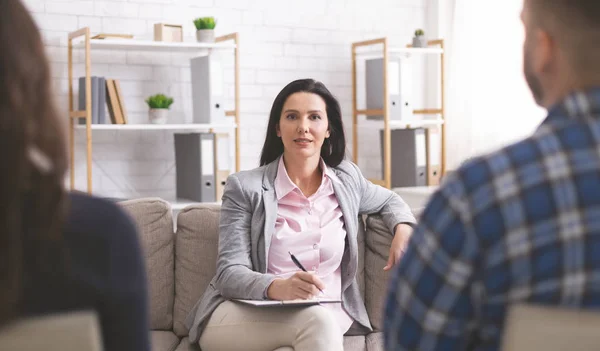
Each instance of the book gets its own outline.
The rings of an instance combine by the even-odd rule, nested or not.
[[[107,104],[110,117],[113,124],[124,124],[124,122],[122,114],[113,79],[106,79],[106,90]]]
[[[106,109],[106,97],[105,82],[105,78],[103,77],[99,77],[97,84],[97,90],[99,99],[98,100],[98,124],[107,124],[105,111]]]
[[[114,80],[115,92],[117,96],[117,100],[118,100],[121,112],[123,125],[124,124],[128,124],[127,114],[124,103],[124,99],[123,94],[122,94],[119,80],[115,79]]]
[[[100,78],[96,76],[91,76],[91,101],[92,105],[91,112],[91,124],[99,124],[99,108],[100,110],[99,101],[100,97],[99,90],[99,82]],[[79,110],[85,111],[86,107],[86,94],[85,77],[79,77]],[[87,121],[83,118],[79,120],[79,124],[85,125]]]
[[[232,301],[238,302],[249,305],[260,307],[267,307],[288,306],[286,307],[295,306],[309,306],[322,304],[329,303],[341,303],[341,299],[321,298],[305,300],[300,299],[292,300],[258,300],[236,299],[232,299]]]

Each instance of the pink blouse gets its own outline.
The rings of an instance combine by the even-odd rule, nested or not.
[[[344,251],[346,233],[342,213],[333,189],[332,181],[339,181],[334,172],[327,168],[323,160],[319,161],[323,176],[321,184],[317,191],[309,197],[304,196],[299,188],[290,179],[281,156],[275,181],[275,189],[278,201],[278,210],[274,233],[268,254],[268,267],[267,272],[287,279],[299,270],[294,264],[290,257],[288,251],[295,255],[305,268],[316,273],[325,285],[324,297],[341,299],[341,263]],[[345,312],[340,304],[322,304],[333,312],[343,334],[349,329],[353,321],[351,317]]]

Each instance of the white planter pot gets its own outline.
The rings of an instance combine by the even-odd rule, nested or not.
[[[204,29],[202,30],[197,30],[196,34],[198,43],[199,42],[206,43],[214,43],[215,41],[215,36],[214,29]]]
[[[165,124],[167,121],[168,113],[169,109],[150,109],[149,112],[149,119],[150,123],[155,124]]]
[[[425,48],[428,46],[426,38],[423,36],[415,36],[417,37],[413,37],[413,47],[418,48]]]

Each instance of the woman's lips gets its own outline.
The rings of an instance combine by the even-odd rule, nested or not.
[[[298,138],[300,139],[295,139],[294,142],[298,145],[302,146],[306,146],[310,144],[313,141],[308,139]]]

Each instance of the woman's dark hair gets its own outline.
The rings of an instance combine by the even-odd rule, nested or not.
[[[260,166],[271,163],[283,154],[284,146],[281,138],[277,136],[277,126],[280,120],[284,104],[290,95],[300,92],[305,92],[319,95],[325,101],[330,134],[329,138],[326,138],[321,149],[321,156],[328,167],[337,167],[345,157],[346,144],[340,105],[338,101],[322,83],[311,79],[300,79],[292,82],[282,89],[275,99],[271,109],[270,114],[265,141],[261,153]]]
[[[24,308],[23,297],[26,273],[33,271],[44,272],[59,269],[54,265],[57,248],[62,248],[62,229],[65,218],[67,197],[64,185],[67,163],[67,157],[63,128],[53,101],[50,71],[41,37],[31,16],[20,0],[0,0],[0,163],[4,168],[0,180],[0,325],[18,317]]]

